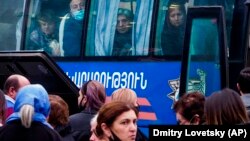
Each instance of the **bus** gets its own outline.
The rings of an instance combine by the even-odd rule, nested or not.
[[[219,48],[222,46],[216,44],[216,36],[219,35],[215,29],[225,28],[225,45],[227,49],[226,55],[229,66],[223,70],[229,73],[229,84],[224,86],[232,88],[236,90],[236,79],[239,72],[246,64],[246,56],[248,47],[247,16],[247,6],[244,0],[17,0],[0,0],[0,51],[43,51],[47,53],[73,82],[79,88],[89,80],[97,80],[104,84],[109,100],[109,97],[116,88],[131,88],[137,93],[140,109],[138,126],[147,134],[147,126],[153,124],[176,124],[176,118],[172,108],[173,104],[178,98],[180,81],[184,42],[187,29],[186,24],[189,20],[187,15],[192,7],[201,7],[219,6],[223,8],[224,21],[225,25],[221,27],[211,23],[217,23],[213,18],[207,20],[198,23],[193,26],[200,30],[191,33],[197,36],[192,42],[206,48],[197,48],[196,51],[206,54],[211,52],[212,48]],[[192,80],[190,84],[191,90],[200,90],[206,96],[210,95],[212,91],[219,90],[219,88],[213,89],[209,89],[209,85],[217,85],[220,81],[218,77],[209,75],[205,68],[196,70],[196,75]]]

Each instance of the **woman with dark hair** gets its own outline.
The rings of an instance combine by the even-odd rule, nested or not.
[[[215,92],[206,99],[204,111],[206,119],[206,124],[209,125],[227,125],[244,124],[249,123],[249,119],[247,113],[247,112],[239,94],[235,91],[229,88],[225,88],[220,91]]]
[[[162,50],[164,55],[181,55],[182,53],[183,44],[184,38],[185,27],[186,15],[186,11],[184,3],[170,1],[168,5],[167,13],[166,14],[165,21],[161,37],[161,44]]]
[[[134,15],[133,14],[129,9],[119,8],[118,11],[117,19],[116,30],[114,40],[114,42],[112,54],[114,56],[127,56],[132,55],[132,24],[131,24],[133,20]]]
[[[81,112],[70,116],[69,121],[70,119],[70,124],[71,126],[73,131],[73,135],[76,141],[85,140],[89,140],[90,134],[90,121],[92,118],[97,112],[105,102],[106,98],[106,92],[105,88],[103,84],[99,82],[94,80],[87,81],[89,82],[84,83],[79,92],[78,103]]]
[[[99,137],[97,138],[99,138],[106,141],[135,141],[136,138],[137,128],[138,111],[133,105],[118,101],[114,101],[116,102],[111,102],[106,104],[100,109],[98,113],[96,131],[93,132]]]
[[[51,95],[53,94],[49,95],[49,99],[51,106],[50,115],[49,113],[48,121],[53,127],[61,136],[63,141],[74,141],[74,139],[71,133],[71,128],[69,124],[69,110],[68,105],[61,97],[57,95]]]
[[[176,114],[176,117],[178,124],[183,125],[199,125],[204,124],[205,121],[204,116],[204,112],[205,96],[201,93],[197,91],[198,92],[191,92],[187,93],[181,97],[180,98],[179,100],[174,103],[174,107],[173,108]]]
[[[139,113],[139,105],[137,101],[137,95],[135,91],[131,89],[127,88],[120,88],[116,90],[112,93],[111,97],[111,101],[119,101],[127,103],[135,106],[138,110]],[[137,130],[136,141],[144,141],[148,140],[146,136],[141,132],[139,128]]]

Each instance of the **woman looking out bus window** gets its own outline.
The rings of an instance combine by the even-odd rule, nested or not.
[[[119,8],[118,12],[116,29],[114,41],[114,44],[112,54],[114,56],[127,56],[132,55],[132,27],[131,23],[133,20],[133,14],[130,10],[121,8]]]
[[[164,26],[162,33],[161,40],[161,44],[162,50],[164,55],[181,55],[184,37],[185,22],[186,16],[186,12],[184,4],[175,2],[173,2],[169,4],[166,15]]]

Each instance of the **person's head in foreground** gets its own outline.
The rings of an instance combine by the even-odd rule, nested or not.
[[[229,88],[225,88],[223,89],[215,92],[208,96],[205,103],[205,108],[204,108],[206,123],[208,125],[227,125],[244,124],[249,122],[249,120],[247,114],[246,109],[241,99],[239,94],[235,91]]]
[[[102,140],[111,141],[119,141],[117,140],[126,141],[135,141],[136,138],[137,128],[138,111],[137,110],[133,105],[122,102],[109,102],[111,103],[107,103],[99,110],[97,120],[97,124],[95,132],[98,138]]]

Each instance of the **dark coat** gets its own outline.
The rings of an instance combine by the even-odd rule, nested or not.
[[[62,141],[61,137],[60,136],[56,131],[49,127],[42,124],[43,123],[37,122],[33,122],[30,128],[26,128],[23,126],[22,125],[20,120],[14,120],[4,125],[0,130],[0,141]]]
[[[167,24],[168,23],[165,23],[163,31],[161,37],[161,44],[162,50],[164,55],[181,55],[182,53],[184,38],[184,31],[185,33],[184,25],[179,27],[175,27]]]
[[[91,130],[90,122],[93,117],[97,112],[98,111],[93,111],[83,110],[82,112],[74,114],[69,117],[70,123],[71,128],[72,126],[73,136],[75,139],[77,141],[89,140],[90,136],[90,128]]]
[[[75,20],[71,15],[70,18],[65,21],[64,31],[63,40],[63,44],[64,56],[78,56],[80,55],[81,47],[81,43],[82,33],[83,21],[79,21]]]
[[[66,125],[62,126],[56,126],[54,129],[61,135],[62,139],[62,141],[75,141],[72,134],[72,130],[70,125]]]
[[[114,41],[112,55],[115,56],[128,56],[132,55],[132,30],[131,28],[128,32],[124,33],[120,33],[116,31],[114,39]]]

